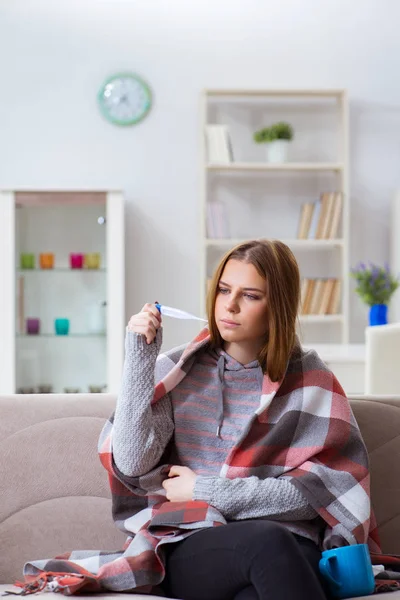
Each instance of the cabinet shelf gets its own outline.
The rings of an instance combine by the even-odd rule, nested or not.
[[[67,335],[60,335],[52,333],[44,333],[40,334],[16,334],[16,338],[33,338],[31,339],[40,338],[58,338],[62,339],[71,338],[106,338],[106,334],[102,333],[103,334],[83,333],[70,333]]]
[[[344,318],[342,314],[333,314],[331,315],[299,315],[299,319],[301,323],[317,323],[315,324],[322,323],[332,323],[343,322]]]
[[[344,243],[344,239],[308,239],[304,240],[300,239],[281,239],[282,242],[293,248],[300,249],[308,249],[312,250],[323,249],[328,249],[336,247],[343,247]],[[233,238],[215,239],[207,238],[205,241],[206,246],[211,247],[230,247],[247,241],[251,238]]]
[[[211,89],[207,89],[206,94],[210,97],[224,97],[235,96],[241,98],[246,97],[264,97],[266,98],[279,96],[286,97],[292,97],[339,98],[343,95],[344,91],[343,89],[263,89]]]
[[[286,171],[309,171],[313,172],[318,171],[336,171],[338,172],[343,170],[343,164],[339,162],[331,163],[316,162],[314,163],[286,163],[272,164],[261,162],[245,162],[239,163],[216,164],[208,163],[206,168],[211,171],[222,171],[226,172],[245,171]]]
[[[97,272],[106,273],[106,268],[92,269],[87,269],[89,268],[81,269],[62,268],[44,269],[36,268],[34,269],[15,269],[19,273],[52,273],[50,272],[64,273],[68,272],[75,273],[93,273]]]

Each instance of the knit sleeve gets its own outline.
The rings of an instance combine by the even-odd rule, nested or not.
[[[169,396],[165,395],[152,406],[151,402],[154,392],[156,360],[162,343],[162,329],[160,326],[154,343],[147,344],[145,336],[127,331],[125,345],[125,357],[121,387],[117,402],[114,418],[112,434],[112,453],[115,464],[121,473],[127,476],[134,477],[145,474],[157,465],[172,435],[174,428],[172,410]]]
[[[286,521],[303,520],[310,520],[317,517],[317,513],[310,505],[300,491],[291,484],[290,480],[270,477],[262,480],[255,476],[244,478],[227,479],[219,477],[198,476],[195,483],[193,499],[205,501],[219,510],[227,520],[239,520],[266,517],[272,520]]]

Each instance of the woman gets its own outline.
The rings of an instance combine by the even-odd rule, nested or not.
[[[317,568],[322,549],[352,543],[366,543],[370,527],[369,480],[367,452],[343,390],[314,351],[305,352],[299,344],[295,331],[299,299],[299,269],[293,253],[280,241],[257,240],[236,246],[223,257],[214,275],[208,295],[208,329],[190,345],[173,350],[157,360],[162,340],[162,319],[155,305],[148,304],[130,319],[127,329],[126,354],[123,381],[112,425],[112,473],[138,497],[147,496],[147,523],[143,509],[136,525],[124,529],[156,536],[156,551],[160,563],[159,578],[163,591],[170,597],[187,600],[322,599],[327,596]],[[208,511],[207,516],[190,518],[180,503]],[[174,519],[164,513],[175,508]]]

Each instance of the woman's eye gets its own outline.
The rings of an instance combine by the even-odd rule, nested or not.
[[[256,296],[254,296],[249,294],[245,294],[245,296],[251,300],[257,300],[260,299]]]
[[[229,291],[230,290],[228,290],[224,288],[218,288],[218,291],[221,293],[225,293]]]

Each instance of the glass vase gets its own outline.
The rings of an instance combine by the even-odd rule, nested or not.
[[[370,306],[369,317],[369,322],[370,326],[383,325],[387,324],[387,318],[388,306],[384,304],[377,304]]]

